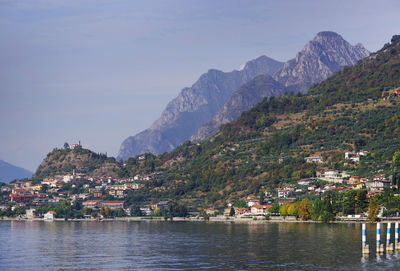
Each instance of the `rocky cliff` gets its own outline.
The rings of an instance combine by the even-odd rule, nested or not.
[[[184,88],[178,96],[169,103],[159,119],[154,122],[151,127],[134,136],[128,137],[121,145],[117,159],[126,159],[141,153],[152,152],[150,153],[158,154],[169,151],[190,138],[203,124],[212,119],[219,110],[231,96],[234,91],[258,75],[265,74],[273,74],[283,66],[283,63],[274,60],[265,56],[262,56],[251,61],[247,62],[245,66],[238,71],[226,72],[215,70],[210,70],[204,74],[189,88]]]
[[[296,91],[306,92],[310,86],[325,79],[334,72],[341,70],[345,66],[351,66],[355,64],[361,59],[369,55],[369,52],[360,44],[353,46],[336,33],[334,32],[327,31],[318,33],[314,39],[305,45],[305,47],[297,54],[295,58],[286,62],[282,69],[277,72],[273,77],[285,86],[291,88]]]
[[[370,54],[361,44],[353,46],[336,33],[327,31],[318,33],[314,39],[305,45],[305,47],[297,54],[295,58],[288,61],[284,64],[283,68],[277,71],[273,76],[275,82],[270,78],[255,78],[242,88],[238,89],[215,116],[212,120],[203,125],[191,138],[192,141],[201,141],[213,135],[218,129],[220,125],[230,122],[240,116],[241,112],[248,110],[259,102],[265,97],[280,95],[285,91],[305,93],[310,86],[324,80],[333,73],[340,70],[345,66],[351,66]]]
[[[240,116],[241,113],[251,108],[261,101],[265,97],[278,96],[284,93],[285,87],[268,75],[259,75],[249,82],[240,87],[225,104],[212,120],[203,125],[191,138],[191,141],[200,141],[211,136],[216,132],[217,132],[220,125],[230,122]]]

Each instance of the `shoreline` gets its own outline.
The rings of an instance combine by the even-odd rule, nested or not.
[[[306,221],[301,220],[297,220],[293,217],[286,217],[286,219],[279,217],[273,217],[268,220],[260,219],[254,220],[251,218],[244,218],[222,217],[211,217],[207,221],[202,218],[194,218],[174,217],[172,221],[170,220],[165,220],[164,217],[126,217],[114,218],[92,219],[79,218],[75,219],[54,218],[53,220],[50,220],[42,218],[24,218],[4,217],[0,217],[0,221],[35,221],[58,222],[97,222],[120,221],[128,222],[133,221],[152,221],[175,222],[194,222],[223,223],[251,224],[283,223],[315,223],[324,224],[324,222],[320,221],[314,221],[310,220]],[[364,223],[369,224],[375,224],[379,222],[371,222],[367,220],[342,219],[340,220],[331,221],[325,224],[360,224]],[[400,218],[395,218],[391,219],[382,219],[379,223],[389,223],[400,222]]]

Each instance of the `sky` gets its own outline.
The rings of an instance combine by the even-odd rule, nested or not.
[[[370,51],[377,51],[395,34],[399,34],[400,24],[400,0],[354,0],[350,1],[302,0],[250,0],[155,1],[113,0],[67,0],[63,1],[45,0],[0,0],[0,159],[34,171],[47,153],[56,147],[61,148],[65,142],[71,143],[82,142],[83,147],[112,156],[116,155],[123,140],[149,127],[159,116],[169,101],[178,95],[181,89],[192,85],[201,74],[212,68],[228,71],[238,69],[247,61],[264,54],[282,62],[292,58],[319,32],[328,30],[337,32],[353,45],[360,42]]]

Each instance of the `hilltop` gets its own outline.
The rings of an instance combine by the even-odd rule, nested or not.
[[[48,154],[39,166],[33,176],[33,178],[40,179],[45,177],[54,176],[58,174],[70,174],[74,171],[86,174],[90,176],[117,176],[117,172],[120,170],[120,166],[115,159],[104,154],[99,154],[84,148],[78,144],[70,145],[66,144],[64,148],[60,149],[56,148]]]

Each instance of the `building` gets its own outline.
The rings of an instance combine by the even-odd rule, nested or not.
[[[291,192],[289,189],[278,189],[278,198],[286,198],[290,196]]]
[[[329,171],[325,171],[320,177],[319,175],[319,179],[332,183],[342,183],[345,181],[345,177],[344,178],[343,174],[336,170],[327,170]],[[344,175],[347,176],[346,174]]]
[[[88,200],[83,202],[83,206],[86,208],[96,208],[100,207],[100,205],[101,201],[99,200]]]
[[[287,157],[280,157],[278,160],[279,165],[280,164],[284,162],[285,159],[286,161]]]
[[[245,208],[242,208],[234,207],[235,215],[243,215],[249,212],[249,209]]]
[[[69,145],[69,148],[72,150],[78,147],[81,147],[81,143],[79,140],[78,144],[73,144]]]
[[[8,186],[2,186],[1,188],[1,192],[11,192],[11,188]]]
[[[26,218],[31,219],[36,217],[35,213],[33,213],[37,210],[33,208],[26,210]]]
[[[70,174],[66,174],[68,175],[63,175],[62,178],[63,182],[66,183],[70,182],[74,180],[75,180],[75,176]]]
[[[124,202],[125,201],[102,201],[100,204],[100,206],[105,208],[116,209],[123,208]]]
[[[161,201],[155,204],[153,204],[150,206],[154,209],[159,208],[167,208],[170,203],[170,201]]]
[[[103,192],[101,191],[96,191],[93,193],[94,197],[98,198],[103,196]]]
[[[150,207],[144,207],[140,208],[140,210],[143,216],[152,216],[153,214],[153,213]]]
[[[42,188],[42,184],[36,184],[34,185],[30,188],[34,191],[40,191]]]
[[[251,206],[256,205],[260,203],[260,200],[255,199],[253,198],[254,199],[249,199],[247,202],[247,206],[249,207],[253,207]]]
[[[54,220],[55,216],[56,213],[54,211],[50,211],[44,214],[44,220]]]
[[[302,179],[297,182],[299,184],[297,185],[307,186],[314,182],[315,180],[315,178],[308,178],[306,179]]]
[[[30,192],[23,188],[14,188],[12,191],[11,197],[11,201],[14,202],[23,202],[31,200],[35,197],[34,194],[30,193]]]
[[[382,191],[386,188],[390,188],[391,182],[390,180],[376,180],[368,182],[365,184],[367,188],[368,189],[372,191]]]
[[[272,207],[272,205],[253,205],[251,208],[251,214],[254,215],[267,215],[268,213],[268,209]]]
[[[124,197],[126,192],[124,191],[126,190],[120,189],[112,189],[110,190],[109,190],[108,194],[115,197]]]
[[[348,181],[348,183],[352,184],[357,183],[359,183],[361,180],[362,179],[358,176],[351,176]]]
[[[323,163],[322,157],[320,156],[309,156],[311,157],[306,157],[305,160],[307,163]]]

